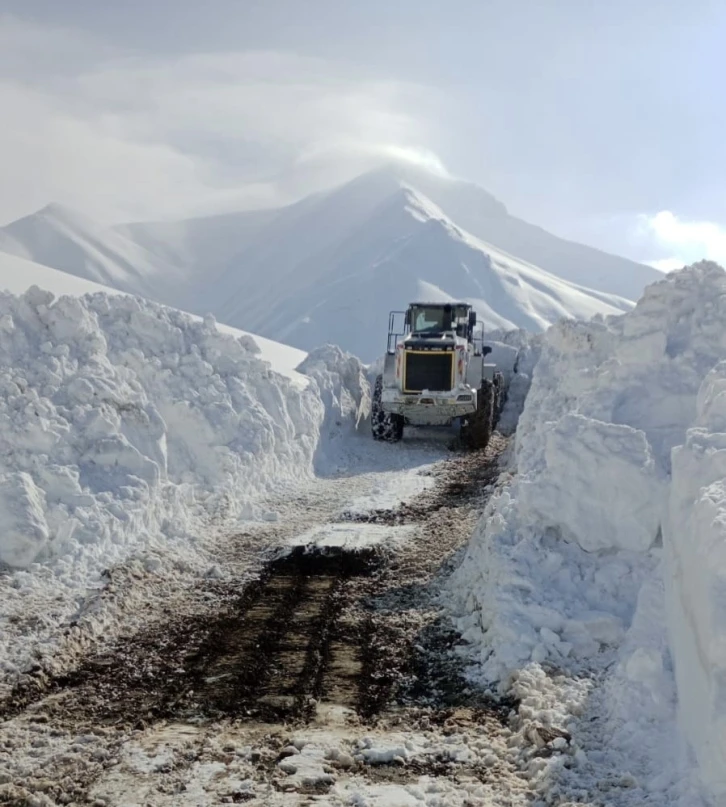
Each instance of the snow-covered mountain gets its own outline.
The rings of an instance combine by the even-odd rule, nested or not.
[[[663,276],[655,270],[557,237],[509,215],[505,207],[479,186],[410,169],[387,167],[361,176],[341,186],[276,210],[252,211],[177,222],[136,223],[108,229],[54,205],[0,230],[0,248],[83,277],[202,314],[211,311],[220,321],[308,349],[326,341],[336,343],[368,360],[376,357],[384,343],[388,312],[418,298],[472,300],[487,327],[541,330],[563,316],[582,318],[628,311],[646,284]]]
[[[563,239],[508,213],[506,207],[480,186],[466,181],[445,178],[414,168],[404,168],[393,174],[433,201],[459,227],[485,242],[563,279],[582,286],[637,301],[648,284],[662,279],[662,274],[651,267],[581,244]]]
[[[56,204],[50,204],[38,212],[15,221],[0,230],[0,250],[99,284],[177,305],[177,289],[188,286],[189,280],[181,263],[169,263],[117,232],[72,209]]]
[[[539,331],[562,316],[588,318],[597,313],[619,313],[631,307],[627,300],[582,289],[508,255],[462,231],[431,202],[410,187],[403,186],[370,211],[362,224],[346,231],[344,235],[327,244],[328,230],[321,228],[314,249],[299,253],[287,250],[285,240],[270,240],[262,253],[249,248],[220,278],[218,285],[225,297],[215,297],[216,286],[210,286],[211,297],[206,300],[207,307],[217,312],[221,321],[242,324],[307,349],[330,339],[368,360],[381,352],[385,339],[388,311],[414,299],[466,299],[475,303],[483,321],[491,328],[521,327]],[[332,213],[340,206],[335,194],[319,201]],[[309,230],[307,214],[296,223],[301,232]],[[327,210],[316,210],[313,218],[325,222]]]

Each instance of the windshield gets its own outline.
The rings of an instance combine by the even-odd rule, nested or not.
[[[445,330],[445,313],[443,308],[414,307],[412,311],[412,330],[417,333],[426,332],[440,332]]]
[[[468,323],[469,309],[465,306],[434,306],[413,305],[410,310],[411,314],[411,328],[414,333],[437,333],[454,330],[458,333],[461,328],[466,328]]]

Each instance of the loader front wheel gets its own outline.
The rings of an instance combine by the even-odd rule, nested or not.
[[[482,383],[477,396],[477,410],[461,423],[460,436],[463,446],[474,450],[486,448],[493,432],[495,399],[495,388],[493,383],[486,378]]]
[[[494,375],[494,398],[492,430],[496,428],[498,423],[506,401],[506,393],[504,385],[504,378],[501,372],[496,372]]]
[[[374,440],[389,442],[397,442],[401,440],[403,435],[404,420],[402,416],[385,412],[382,407],[382,393],[383,379],[381,374],[376,379],[374,387],[371,409],[371,421],[372,435]]]

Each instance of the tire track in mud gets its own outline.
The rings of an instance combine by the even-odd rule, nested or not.
[[[51,681],[46,687],[18,688],[0,708],[0,720],[12,718],[52,694],[43,706],[55,719],[140,727],[160,719],[227,718],[278,723],[311,717],[316,700],[332,692],[336,703],[354,709],[361,689],[368,689],[362,673],[362,633],[354,622],[340,623],[341,612],[355,600],[354,579],[375,574],[384,558],[377,550],[347,551],[337,548],[316,551],[300,546],[267,564],[258,578],[247,586],[233,604],[211,619],[205,616],[168,622],[163,634],[139,635],[107,652],[87,659],[77,670]]]
[[[266,571],[267,579],[259,588],[255,601],[250,607],[221,621],[212,630],[191,665],[191,677],[199,682],[186,707],[194,713],[278,722],[310,717],[316,701],[330,691],[335,691],[337,701],[353,704],[356,687],[366,687],[366,680],[360,680],[359,648],[356,635],[338,625],[341,612],[351,601],[355,593],[350,583],[356,578],[372,575],[381,562],[377,552],[370,550],[352,552],[336,549],[307,551],[301,546],[270,564]],[[341,662],[346,655],[349,663]]]
[[[441,628],[420,612],[424,589],[469,538],[477,504],[485,501],[484,487],[498,475],[496,450],[456,456],[443,465],[441,481],[406,505],[362,514],[341,513],[340,520],[392,525],[413,524],[420,526],[419,534],[392,552],[379,547],[355,551],[338,548],[297,547],[266,563],[258,577],[239,591],[223,590],[208,582],[219,605],[217,613],[174,616],[117,644],[111,650],[85,659],[74,671],[38,685],[19,687],[0,707],[0,720],[12,718],[30,707],[44,711],[52,722],[67,726],[104,725],[119,728],[142,728],[159,720],[222,719],[280,724],[316,720],[327,707],[342,708],[349,714],[370,722],[396,699],[411,704],[438,702],[451,706],[466,688],[454,670],[432,671],[441,649]]]

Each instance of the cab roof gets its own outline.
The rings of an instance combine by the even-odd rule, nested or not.
[[[409,303],[409,307],[415,306],[436,307],[443,308],[448,306],[451,307],[461,307],[472,308],[471,304],[466,302],[458,301],[440,302],[442,301],[433,302],[417,301]]]

